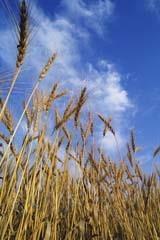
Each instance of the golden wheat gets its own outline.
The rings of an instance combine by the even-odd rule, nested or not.
[[[38,88],[40,83],[45,78],[57,55],[53,54],[42,70],[28,100],[24,102],[24,109],[14,129],[14,119],[4,101],[0,99],[1,116],[0,121],[4,126],[0,131],[0,156],[1,160],[0,167],[0,238],[21,240],[36,239],[51,239],[56,240],[61,239],[70,240],[85,239],[131,240],[138,239],[160,239],[160,184],[159,179],[160,171],[157,165],[154,173],[146,174],[143,169],[135,158],[137,148],[133,131],[131,132],[126,154],[121,161],[114,162],[99,146],[95,127],[98,123],[94,121],[93,114],[89,113],[85,123],[81,113],[82,109],[87,99],[87,88],[82,88],[78,100],[71,98],[65,105],[64,111],[58,107],[58,102],[66,93],[65,89],[57,93],[58,83],[54,84],[50,93],[41,92]],[[17,68],[21,68],[28,45],[27,34],[28,15],[26,2],[22,0],[20,15],[20,37],[17,60]],[[98,116],[104,125],[103,133],[104,137],[107,131],[111,132],[116,140],[116,132],[111,125],[111,118],[106,119],[100,113]],[[27,126],[26,132],[22,134],[16,134],[24,115]],[[48,124],[49,116],[54,111],[55,120]],[[158,146],[153,154],[154,157],[159,155],[160,149]]]

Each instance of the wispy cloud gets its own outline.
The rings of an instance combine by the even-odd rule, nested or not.
[[[158,15],[160,14],[160,0],[146,0],[147,6],[148,4],[148,9]]]
[[[82,0],[76,0],[71,2],[70,0],[62,0],[62,4],[65,8],[65,14],[68,18],[72,20],[81,22],[81,25],[89,29],[94,31],[99,34],[102,35],[104,30],[105,22],[110,20],[110,19],[113,15],[114,9],[114,5],[112,1],[108,0],[89,1],[88,3]]]
[[[84,56],[82,49],[86,44],[90,45],[90,40],[93,34],[90,30],[94,31],[99,34],[103,34],[104,24],[106,25],[113,14],[114,6],[110,0],[100,1],[94,1],[94,3],[87,4],[81,0],[73,1],[72,4],[67,0],[62,1],[63,10],[52,19],[45,15],[43,11],[36,6],[35,5],[34,13],[38,16],[38,20],[40,23],[38,32],[36,34],[27,58],[26,65],[31,68],[36,76],[50,55],[55,51],[58,53],[58,59],[53,69],[42,86],[47,90],[48,90],[55,80],[61,80],[61,83],[75,93],[78,92],[83,85],[87,85],[89,93],[88,108],[92,112],[105,114],[105,116],[112,115],[117,129],[117,137],[120,145],[122,146],[126,141],[125,128],[128,123],[126,116],[132,110],[133,106],[129,98],[128,93],[123,87],[123,82],[124,76],[121,75],[116,68],[116,66],[107,59],[100,59],[95,49],[95,57],[94,62],[87,59]],[[15,53],[15,45],[14,41],[8,41],[9,37],[9,30],[1,28],[0,33],[0,58],[8,64],[13,66]],[[115,149],[115,143],[110,135],[104,138],[102,138],[99,131],[99,127],[97,127],[97,135],[100,144],[108,144],[108,149]],[[77,16],[77,23],[73,22],[70,16],[74,16]],[[26,81],[28,81],[28,74],[25,75]]]

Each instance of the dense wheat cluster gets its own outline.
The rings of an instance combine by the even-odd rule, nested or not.
[[[108,119],[100,114],[93,117],[93,113],[87,113],[87,121],[83,123],[81,114],[84,104],[86,104],[88,95],[85,87],[79,90],[79,97],[68,99],[66,90],[60,90],[57,82],[53,84],[53,89],[48,93],[41,92],[38,88],[52,66],[56,60],[57,54],[53,53],[40,73],[29,99],[24,100],[24,110],[16,124],[7,106],[8,100],[16,80],[21,72],[20,70],[27,52],[29,32],[28,28],[29,18],[26,1],[22,0],[19,9],[19,20],[18,31],[19,35],[17,53],[17,59],[15,59],[15,73],[13,77],[12,84],[6,99],[0,98],[0,119],[2,126],[0,133],[0,239],[33,240],[43,239],[48,240],[73,240],[84,239],[89,240],[93,239],[98,240],[143,240],[160,239],[160,187],[159,182],[160,172],[157,168],[151,175],[147,175],[141,168],[135,156],[138,148],[135,142],[133,130],[126,148],[126,156],[122,157],[119,152],[116,134],[110,118]],[[119,159],[115,162],[104,154],[103,150],[97,145],[95,137],[95,118],[102,127],[102,136],[111,133],[115,139]],[[19,135],[21,145],[16,143],[15,138],[23,118],[26,122],[27,128],[25,135]],[[63,113],[56,107],[63,97],[66,101]],[[54,115],[53,123],[48,125],[48,119],[51,111]],[[160,151],[160,146],[154,151],[154,158]]]

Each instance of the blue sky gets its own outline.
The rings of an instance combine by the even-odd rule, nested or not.
[[[43,0],[39,0],[32,10],[38,23],[38,31],[33,37],[32,45],[29,51],[26,61],[26,69],[31,67],[32,71],[31,81],[23,81],[26,89],[30,89],[35,80],[34,78],[53,51],[58,51],[58,60],[43,86],[47,91],[53,83],[54,79],[60,80],[62,87],[66,87],[70,89],[70,94],[76,94],[83,85],[87,85],[89,93],[89,99],[86,109],[90,110],[95,113],[101,113],[107,117],[112,115],[121,149],[125,146],[127,139],[129,139],[129,130],[134,127],[138,144],[142,146],[143,152],[139,157],[144,168],[148,169],[151,163],[152,150],[160,143],[159,125],[160,117],[160,96],[159,92],[160,86],[160,7],[160,0],[150,0],[125,0],[121,1],[115,0],[63,0],[59,1]],[[1,21],[0,26],[0,64],[14,68],[15,42],[14,38],[10,36],[9,26],[5,23]],[[115,147],[115,143],[111,136],[102,139],[98,134],[100,130],[97,122],[97,136],[99,136],[99,143],[106,147],[108,151],[112,152]],[[12,99],[13,104],[17,101],[17,94]],[[22,88],[21,80],[19,78],[19,88]],[[18,96],[20,100],[24,95],[19,94]],[[27,79],[27,70],[24,73]]]

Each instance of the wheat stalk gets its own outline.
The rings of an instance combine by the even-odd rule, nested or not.
[[[17,58],[16,63],[16,68],[15,73],[13,77],[11,85],[6,98],[3,106],[0,113],[0,120],[2,119],[3,115],[4,112],[11,94],[15,85],[15,83],[19,75],[21,68],[22,65],[24,60],[28,45],[29,30],[28,29],[28,16],[27,5],[25,0],[22,0],[20,7],[20,19],[18,33],[19,31],[19,41]]]

